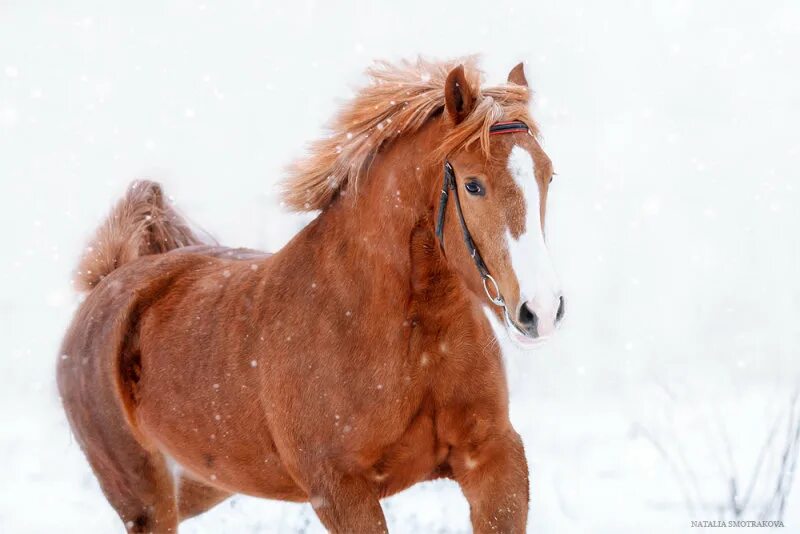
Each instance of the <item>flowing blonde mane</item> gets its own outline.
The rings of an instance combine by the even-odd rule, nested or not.
[[[329,136],[311,143],[308,157],[295,162],[289,169],[289,176],[283,184],[283,198],[286,205],[297,212],[324,209],[347,187],[355,190],[368,172],[370,163],[377,153],[399,137],[418,131],[429,119],[440,114],[445,106],[444,86],[449,72],[459,64],[464,64],[466,78],[476,97],[475,109],[442,140],[442,144],[434,149],[432,157],[443,160],[449,154],[478,141],[488,157],[490,125],[501,120],[524,120],[535,132],[535,126],[528,112],[529,88],[511,83],[481,88],[481,74],[472,58],[434,63],[420,58],[416,62],[404,61],[397,64],[378,62],[366,72],[372,82],[361,90],[333,119]]]

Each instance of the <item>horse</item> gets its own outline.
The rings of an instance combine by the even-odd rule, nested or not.
[[[107,499],[129,532],[176,532],[181,521],[204,512],[234,494],[309,503],[325,528],[334,533],[367,533],[388,531],[379,500],[427,479],[450,478],[459,485],[468,502],[474,532],[525,532],[529,507],[528,471],[522,440],[509,421],[507,381],[493,323],[524,348],[533,348],[553,333],[565,312],[563,299],[544,239],[545,206],[553,169],[529,110],[530,92],[522,64],[515,66],[501,85],[482,86],[482,75],[473,59],[440,62],[421,60],[376,63],[368,70],[369,82],[335,116],[328,136],[311,144],[307,156],[289,168],[282,188],[285,205],[297,211],[319,211],[317,217],[274,254],[207,244],[166,199],[159,183],[135,181],[97,231],[81,260],[73,282],[85,295],[63,340],[57,367],[57,383],[69,423]]]

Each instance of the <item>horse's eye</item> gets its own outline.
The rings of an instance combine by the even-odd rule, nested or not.
[[[479,181],[475,180],[471,180],[465,184],[465,190],[472,195],[483,196],[485,192],[483,186]]]

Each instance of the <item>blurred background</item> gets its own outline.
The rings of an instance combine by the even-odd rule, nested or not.
[[[0,0],[0,184],[2,243],[0,254],[0,424],[0,532],[122,532],[122,524],[105,500],[66,423],[55,388],[54,369],[60,339],[78,302],[68,280],[86,240],[131,179],[159,179],[182,212],[225,244],[276,250],[310,219],[284,212],[274,189],[286,165],[324,131],[324,123],[364,80],[362,73],[372,60],[481,54],[487,82],[502,82],[513,65],[524,59],[544,143],[557,171],[548,209],[548,239],[569,302],[566,325],[552,343],[530,354],[506,346],[513,423],[523,436],[532,473],[531,532],[689,532],[692,520],[782,519],[789,529],[800,529],[800,488],[792,493],[800,427],[800,247],[800,172],[800,4],[794,2],[668,1],[656,2],[321,2],[31,2]],[[323,532],[309,506],[237,497],[184,524],[181,532]],[[469,532],[467,504],[454,482],[422,484],[383,502],[392,532]]]

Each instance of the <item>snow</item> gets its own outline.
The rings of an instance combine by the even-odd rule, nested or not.
[[[225,244],[276,250],[312,217],[285,213],[274,188],[286,165],[323,132],[324,122],[363,79],[361,72],[373,58],[444,57],[481,52],[489,81],[500,81],[521,58],[535,93],[534,109],[557,174],[549,198],[547,239],[567,301],[565,324],[553,341],[533,353],[520,353],[504,340],[513,422],[522,435],[532,473],[531,531],[625,533],[690,531],[690,520],[726,520],[732,479],[744,496],[774,424],[777,444],[789,433],[790,399],[800,377],[800,264],[798,195],[800,88],[796,65],[800,44],[800,7],[795,3],[685,2],[511,2],[447,4],[408,0],[399,11],[378,3],[350,6],[314,1],[276,5],[258,0],[248,3],[107,4],[96,0],[69,4],[5,3],[0,38],[0,199],[0,227],[5,229],[0,266],[0,452],[4,468],[0,484],[0,532],[122,532],[122,525],[106,502],[67,426],[55,389],[54,371],[60,339],[78,302],[68,279],[90,234],[130,180],[146,176],[161,181],[182,211]],[[310,506],[237,497],[182,526],[181,532],[323,532]],[[440,480],[415,487],[382,503],[392,532],[468,532],[468,506],[455,484]],[[752,498],[739,519],[756,520],[780,465],[780,454],[764,459]],[[800,496],[796,487],[787,502],[783,520],[791,531],[800,526]]]

